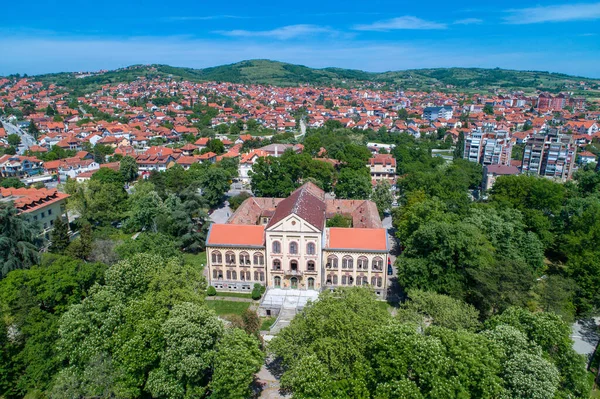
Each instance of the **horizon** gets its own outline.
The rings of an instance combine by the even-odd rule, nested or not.
[[[100,8],[86,2],[76,1],[68,7],[56,8],[52,2],[36,0],[26,4],[13,2],[4,5],[5,15],[22,17],[6,18],[0,30],[0,75],[56,73],[63,71],[83,71],[112,70],[136,64],[184,65],[191,68],[205,68],[250,59],[270,59],[317,68],[334,67],[376,72],[429,68],[494,68],[535,71],[546,71],[600,79],[600,2],[580,2],[552,1],[543,5],[536,2],[508,0],[500,5],[486,5],[470,0],[459,4],[437,1],[427,4],[399,4],[385,0],[373,6],[354,0],[346,2],[341,12],[339,2],[308,1],[302,4],[246,4],[235,0],[226,4],[209,3],[200,5],[189,0],[165,8],[162,2],[149,0],[143,6],[109,0]]]
[[[204,67],[198,68],[192,66],[152,63],[148,64],[136,63],[110,69],[105,68],[84,70],[64,70],[53,72],[45,72],[33,74],[27,74],[28,77],[33,77],[47,75],[58,74],[97,73],[101,71],[106,71],[108,72],[140,66],[164,65],[175,68],[206,69],[240,64],[245,62],[262,61],[277,63],[287,64],[306,67],[317,70],[321,70],[333,68],[338,69],[351,70],[375,74],[379,74],[408,71],[412,71],[436,69],[480,69],[489,70],[498,69],[507,71],[524,72],[533,72],[555,74],[564,74],[570,77],[595,80],[600,80],[600,77],[597,78],[588,76],[574,75],[562,72],[549,70],[520,69],[496,67],[471,67],[467,66],[463,67],[458,66],[444,67],[429,67],[402,69],[375,71],[370,71],[354,68],[348,68],[332,65],[321,67],[314,67],[303,64],[294,64],[279,60],[273,59],[256,58],[252,59],[244,59],[228,63],[213,65],[209,65]],[[15,72],[15,73],[3,75],[0,74],[0,78],[18,74],[23,77],[23,73]]]

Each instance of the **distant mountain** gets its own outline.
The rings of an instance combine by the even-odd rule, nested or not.
[[[200,69],[187,68],[164,65],[137,65],[87,77],[78,77],[73,73],[65,73],[41,75],[37,77],[44,82],[52,83],[72,89],[85,92],[96,89],[105,84],[133,81],[140,76],[165,76],[193,81],[212,81],[251,84],[268,84],[282,86],[296,86],[302,84],[337,86],[352,86],[369,82],[399,89],[479,91],[493,89],[520,90],[531,92],[537,89],[547,91],[556,92],[565,90],[583,93],[580,83],[584,83],[586,87],[594,89],[586,91],[585,95],[600,96],[600,80],[572,76],[564,74],[535,71],[521,71],[500,69],[464,68],[445,68],[419,69],[379,73],[337,68],[314,69],[305,66],[267,60],[249,60],[232,64]]]

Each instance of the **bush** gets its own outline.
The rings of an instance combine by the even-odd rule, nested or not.
[[[214,296],[218,293],[217,292],[214,286],[209,286],[207,290],[207,295],[210,296]]]
[[[265,287],[257,283],[258,284],[255,284],[251,294],[252,295],[252,299],[256,300],[260,299],[265,290]]]

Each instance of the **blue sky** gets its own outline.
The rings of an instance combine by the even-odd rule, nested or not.
[[[0,75],[19,73],[37,74],[49,72],[112,69],[133,64],[162,63],[171,65],[201,68],[256,58],[265,58],[317,67],[331,66],[376,71],[431,67],[491,67],[551,71],[600,78],[600,2],[537,2],[506,0],[501,2],[463,1],[323,1],[246,1],[164,0],[126,1],[104,0],[100,2],[79,1],[32,0],[4,2],[0,8]]]

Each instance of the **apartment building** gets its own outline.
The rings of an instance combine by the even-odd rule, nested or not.
[[[555,131],[549,133],[533,135],[528,141],[524,150],[523,161],[521,168],[522,173],[536,174],[541,176],[558,179],[564,181],[571,178],[576,156],[576,146],[572,136],[558,133]]]
[[[510,165],[512,154],[512,144],[509,132],[503,131],[499,131],[486,133],[479,131],[470,133],[465,137],[463,158],[475,163],[479,163],[483,165]]]
[[[438,119],[443,119],[447,120],[452,119],[453,115],[453,108],[448,106],[442,107],[426,107],[423,112],[423,119],[432,121]]]
[[[369,167],[372,181],[375,182],[383,180],[387,180],[390,184],[395,185],[396,181],[396,160],[392,154],[376,154],[374,157],[369,159],[367,166]]]

